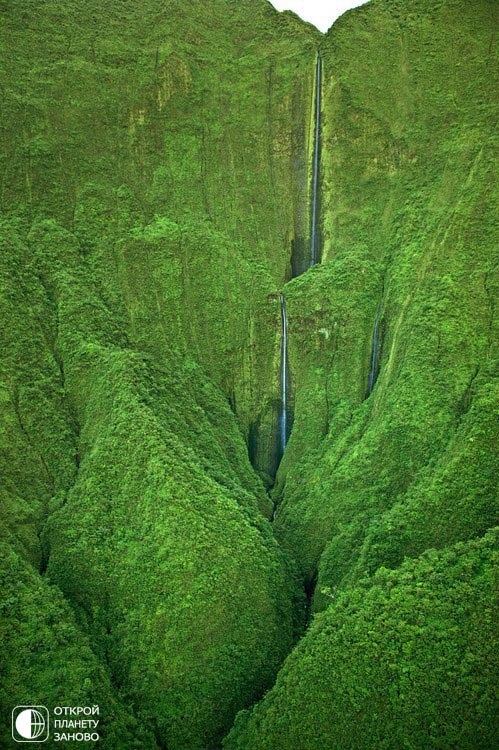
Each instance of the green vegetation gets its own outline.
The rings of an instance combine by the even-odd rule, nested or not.
[[[499,196],[495,175],[498,141],[494,126],[497,47],[491,34],[498,24],[496,5],[491,3],[415,3],[413,13],[402,12],[402,4],[374,2],[341,19],[322,45],[324,66],[323,213],[326,263],[287,285],[291,353],[298,428],[291,437],[279,484],[280,509],[276,523],[278,538],[293,552],[308,580],[319,576],[316,608],[326,605],[319,588],[358,580],[381,565],[398,565],[405,557],[482,534],[497,521],[497,422],[498,324],[495,305],[499,284],[496,208]],[[372,334],[377,307],[382,300],[380,372],[372,395],[366,400]]]
[[[117,698],[106,669],[96,656],[89,640],[76,625],[73,613],[59,590],[49,585],[27,563],[2,543],[1,562],[2,617],[0,621],[0,632],[3,652],[9,656],[2,661],[2,681],[0,689],[0,700],[4,717],[1,734],[2,748],[14,745],[8,723],[11,711],[20,696],[26,704],[56,706],[93,706],[95,697],[100,701],[101,729],[107,747],[122,750],[158,747],[148,725],[139,725],[126,704]],[[71,747],[72,743],[60,742],[60,747]]]
[[[380,749],[486,750],[496,746],[497,609],[498,343],[497,111],[499,14],[496,0],[377,0],[344,15],[325,37],[290,13],[278,14],[266,1],[82,0],[0,0],[0,310],[2,318],[0,375],[1,713],[8,718],[15,704],[100,706],[102,750],[264,750]],[[307,254],[316,54],[320,45],[323,61],[321,194],[322,264],[290,279]],[[293,432],[278,468],[281,335],[279,290],[286,295]],[[378,371],[373,393],[367,393],[374,324],[380,308]],[[6,721],[0,726],[0,746],[13,746]]]
[[[33,701],[51,706],[84,701],[101,704],[103,747],[149,747],[206,748],[218,746],[238,710],[252,703],[270,686],[303,621],[302,595],[290,559],[278,549],[267,520],[272,508],[264,488],[273,466],[279,344],[277,288],[288,272],[290,241],[301,221],[293,207],[306,189],[306,144],[317,34],[292,16],[281,16],[264,3],[214,3],[210,14],[199,3],[163,2],[28,2],[2,3],[1,251],[2,305],[2,532],[9,560],[16,554],[26,580],[21,592],[8,592],[4,623],[7,633],[1,713],[8,716],[14,704]],[[42,634],[57,619],[68,634],[68,648],[54,636],[44,647]],[[30,663],[33,648],[40,649],[39,665],[55,664],[24,676],[19,664]],[[125,705],[132,723],[118,746],[111,718],[119,728]],[[249,461],[246,443],[251,432],[257,476]],[[32,614],[45,595],[48,603],[36,617]],[[301,172],[288,169],[292,160],[301,161]],[[7,744],[10,728],[1,726]]]
[[[339,747],[353,749],[437,748],[490,749],[498,731],[496,683],[499,664],[495,643],[498,608],[497,591],[497,535],[490,534],[476,542],[460,543],[444,552],[428,551],[417,561],[408,561],[395,571],[381,568],[371,580],[339,596],[338,601],[316,617],[309,631],[282,668],[276,686],[252,712],[242,712],[224,746],[229,750]]]

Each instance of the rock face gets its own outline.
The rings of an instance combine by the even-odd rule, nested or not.
[[[489,0],[377,0],[341,18],[325,38],[291,14],[279,14],[265,0],[1,2],[0,279],[2,321],[1,362],[2,590],[6,593],[0,624],[5,668],[0,700],[6,716],[16,704],[100,705],[102,749],[214,750],[228,733],[239,710],[252,707],[270,687],[304,626],[304,583],[316,615],[306,634],[285,663],[274,687],[253,710],[243,710],[225,741],[227,748],[486,748],[493,744],[493,565],[497,521],[497,5]],[[321,48],[320,263],[292,280],[307,265],[315,141],[316,61]],[[279,466],[281,290],[287,311],[288,400],[294,428]],[[268,488],[277,507],[273,533]]]
[[[6,582],[13,569],[23,586],[10,591],[5,618],[7,677],[1,684],[6,716],[15,704],[72,705],[101,704],[103,746],[112,750],[134,746],[203,749],[218,746],[238,710],[252,704],[271,685],[303,619],[302,593],[289,557],[279,549],[268,522],[271,508],[262,479],[250,465],[247,446],[251,441],[253,464],[268,484],[275,469],[279,389],[280,317],[278,289],[289,275],[292,240],[306,233],[309,118],[318,34],[293,17],[281,16],[264,2],[226,3],[136,2],[2,3],[2,213],[0,262],[2,270],[2,483]],[[24,670],[32,650],[37,650],[39,669]],[[34,616],[37,601],[47,604]]]
[[[323,45],[324,70],[323,207],[325,264],[288,285],[289,349],[295,384],[295,426],[282,472],[289,467],[278,522],[279,536],[301,562],[307,576],[319,572],[322,584],[337,585],[345,577],[352,582],[380,565],[395,564],[430,547],[439,547],[483,533],[494,521],[496,492],[494,430],[491,411],[496,392],[497,330],[495,303],[499,281],[494,223],[496,188],[493,184],[497,141],[491,125],[495,80],[489,69],[497,51],[491,33],[498,27],[494,5],[482,2],[472,9],[460,3],[414,4],[413,13],[400,15],[397,3],[373,3],[341,19]],[[368,399],[373,333],[381,304],[377,325],[378,350],[377,381]]]
[[[495,300],[499,290],[497,242],[497,136],[492,125],[496,112],[498,7],[492,3],[419,3],[373,2],[339,20],[321,46],[324,71],[322,155],[323,264],[285,286],[289,324],[288,351],[294,386],[294,428],[277,478],[275,534],[299,563],[317,615],[303,640],[287,660],[273,689],[251,713],[241,713],[225,745],[230,750],[277,748],[489,748],[499,732],[492,707],[497,658],[490,649],[492,612],[497,610],[497,537],[481,535],[497,523],[498,324]],[[369,388],[375,328],[377,333],[376,382]]]

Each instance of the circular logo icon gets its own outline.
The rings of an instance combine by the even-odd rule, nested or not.
[[[17,706],[13,713],[13,738],[18,742],[42,742],[46,740],[48,736],[48,710],[43,706]]]
[[[22,710],[17,717],[15,723],[16,728],[21,737],[32,740],[37,739],[44,733],[45,727],[45,720],[40,711],[34,708]]]

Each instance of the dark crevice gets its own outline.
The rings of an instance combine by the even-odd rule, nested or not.
[[[39,572],[42,577],[46,574],[48,567],[50,559],[50,553],[47,542],[45,532],[44,534],[44,529],[38,533],[38,537],[40,546],[40,559],[38,568]]]
[[[291,430],[292,420],[292,416],[290,408],[290,387],[289,368],[287,343],[288,337],[287,313],[285,296],[281,293],[280,298],[281,326],[281,371],[280,375],[281,383],[281,399],[279,425],[278,448],[278,465],[284,454]]]
[[[281,406],[280,399],[274,399],[262,409],[258,418],[249,425],[247,443],[249,460],[257,474],[261,477],[265,486],[269,491],[273,486],[280,461],[279,446],[279,417]],[[270,421],[266,418],[270,411]]]
[[[380,300],[377,310],[373,329],[371,351],[366,398],[372,393],[380,371],[382,346],[383,342],[382,319],[383,304]]]
[[[479,366],[476,366],[470,378],[466,388],[460,401],[458,405],[458,417],[460,422],[469,410],[471,406],[473,395],[473,389],[474,383],[478,375],[480,370]]]
[[[310,265],[308,257],[308,252],[307,243],[304,237],[296,237],[292,240],[291,247],[291,275],[284,280],[286,282],[304,273],[308,269]]]
[[[312,615],[312,604],[317,582],[318,574],[316,569],[310,578],[307,579],[304,584],[304,590],[306,599],[305,608],[305,626],[307,627],[311,619]]]

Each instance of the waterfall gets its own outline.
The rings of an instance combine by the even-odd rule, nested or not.
[[[319,178],[321,141],[320,137],[321,123],[322,58],[318,50],[315,75],[314,136],[312,171],[312,197],[310,235],[310,254],[308,262],[309,267],[316,265],[320,260],[319,235],[318,226],[320,197],[319,192]],[[281,406],[279,421],[278,452],[280,460],[285,452],[291,427],[289,405],[289,379],[287,345],[287,320],[286,301],[284,296],[281,292],[280,297],[281,323],[282,330],[281,341],[281,364],[280,368]],[[305,269],[301,268],[297,273],[301,273]],[[293,276],[298,274],[293,272]]]
[[[286,447],[288,436],[288,375],[287,352],[287,321],[286,302],[284,297],[281,293],[280,298],[282,331],[281,344],[281,402],[280,427],[280,447],[281,457],[284,452]]]
[[[318,246],[318,233],[317,229],[318,221],[318,205],[319,193],[318,188],[320,160],[320,138],[321,116],[321,98],[322,76],[322,59],[320,51],[318,50],[316,68],[315,95],[315,121],[314,146],[312,176],[312,200],[311,223],[311,239],[310,266],[314,266],[319,261]]]
[[[370,395],[374,387],[377,378],[378,370],[379,337],[379,325],[381,317],[382,307],[381,301],[378,306],[374,325],[372,345],[370,366],[368,386],[368,396]]]

